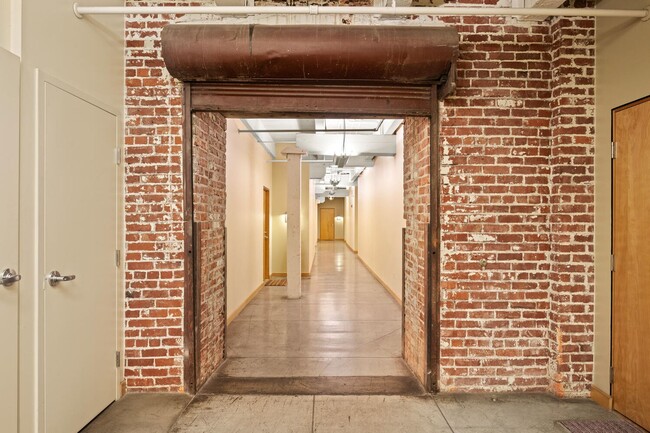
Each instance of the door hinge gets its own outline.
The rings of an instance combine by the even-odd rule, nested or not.
[[[612,366],[610,366],[610,384],[613,384],[614,382],[614,367]]]
[[[116,351],[115,356],[116,367],[120,367],[121,365],[121,353],[120,351]]]
[[[116,147],[114,151],[114,161],[116,165],[120,165],[121,163],[122,156],[121,149],[118,147]]]
[[[115,249],[115,266],[119,268],[121,264],[121,250],[117,249],[116,251]]]
[[[615,271],[615,257],[612,253],[610,256],[610,271],[613,272]]]
[[[612,141],[611,144],[611,159],[616,159],[617,157],[617,143],[614,141]]]

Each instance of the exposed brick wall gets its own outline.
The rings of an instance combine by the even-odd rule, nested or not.
[[[226,120],[221,114],[202,112],[193,115],[192,124],[193,136],[194,212],[194,221],[200,224],[200,245],[194,247],[200,252],[200,271],[198,292],[200,296],[200,331],[199,376],[197,380],[197,387],[203,384],[214,371],[223,359],[225,354],[225,247],[226,173]]]
[[[170,78],[160,57],[160,31],[167,20],[152,16],[126,16],[125,21],[125,62],[126,74],[125,87],[125,215],[126,222],[125,285],[126,294],[125,317],[125,378],[128,391],[178,391],[182,389],[183,343],[183,223],[181,161],[181,129],[182,117],[181,84]]]
[[[443,147],[441,198],[441,371],[440,386],[442,390],[542,391],[548,388],[548,258],[549,241],[548,214],[550,87],[550,40],[548,24],[520,23],[507,18],[467,17],[448,20],[456,23],[461,34],[458,91],[444,102],[441,114],[441,142]]]
[[[591,289],[593,240],[590,233],[593,216],[593,171],[593,117],[589,115],[592,102],[573,98],[593,93],[593,53],[588,35],[574,27],[589,29],[593,20],[577,20],[575,26],[544,23],[520,23],[508,18],[447,18],[461,33],[458,91],[444,102],[441,117],[442,168],[441,213],[442,268],[441,273],[441,389],[448,391],[551,391],[564,396],[563,385],[568,381],[573,395],[584,395],[591,378],[582,372],[591,371],[591,336],[587,335],[593,321]],[[571,41],[557,33],[575,35]],[[564,327],[555,323],[580,322]]]
[[[160,54],[160,32],[167,23],[174,21],[176,16],[127,16],[125,20],[125,41],[126,92],[125,96],[126,246],[126,283],[125,376],[128,391],[179,391],[183,389],[183,298],[184,276],[183,247],[182,136],[182,84],[169,75]],[[195,150],[202,156],[194,162],[201,169],[208,163],[218,177],[207,180],[205,171],[198,170],[195,218],[202,222],[202,238],[201,259],[205,266],[201,276],[202,285],[199,384],[205,380],[223,358],[223,331],[225,324],[223,313],[223,279],[225,258],[223,252],[223,226],[225,207],[225,122],[222,116],[202,113],[195,117],[199,139]],[[224,195],[212,202],[211,189],[220,188]],[[217,138],[213,141],[203,134],[207,130]],[[128,6],[147,2],[126,2]],[[198,3],[175,2],[180,5]]]
[[[552,391],[560,395],[585,395],[591,381],[593,314],[593,20],[575,19],[530,23],[506,18],[466,17],[441,20],[457,27],[462,38],[457,92],[441,105],[441,368],[439,386],[443,391]],[[126,174],[126,375],[128,390],[182,390],[183,237],[181,163],[181,87],[166,71],[160,55],[160,30],[172,17],[126,16],[125,170]],[[405,216],[407,220],[406,278],[407,292],[404,300],[408,314],[405,324],[405,358],[421,380],[424,376],[424,268],[426,201],[428,185],[417,185],[429,178],[417,170],[428,170],[428,149],[421,148],[428,139],[428,121],[407,118],[405,133]],[[218,315],[213,327],[200,336],[210,350],[201,352],[202,378],[219,362],[222,348],[219,283],[204,298],[207,314]],[[457,3],[495,4],[498,0],[474,0]],[[427,164],[426,168],[413,164],[416,160]]]
[[[593,19],[555,19],[551,26],[552,44],[552,110],[551,125],[550,234],[550,343],[551,359],[549,370],[553,392],[562,396],[584,395],[590,388],[593,368],[594,274],[594,83],[595,28]]]
[[[426,369],[425,309],[425,294],[427,290],[427,227],[430,221],[430,167],[429,163],[430,155],[430,123],[428,118],[405,118],[404,130],[404,216],[406,223],[404,250],[404,296],[403,303],[405,311],[404,328],[404,357],[407,364],[423,383],[425,381]]]

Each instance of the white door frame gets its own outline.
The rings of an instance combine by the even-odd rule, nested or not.
[[[2,104],[0,122],[3,126],[3,162],[6,166],[1,173],[4,199],[7,207],[3,213],[2,223],[0,229],[4,231],[0,237],[2,241],[0,255],[0,273],[7,269],[12,269],[21,274],[19,234],[20,230],[19,203],[20,199],[19,188],[20,183],[19,161],[20,143],[19,138],[20,108],[19,110],[21,70],[20,58],[0,46],[0,61],[2,65],[3,92],[8,92],[0,97],[5,99]],[[3,387],[0,399],[2,406],[1,415],[7,418],[1,425],[9,432],[16,433],[19,409],[18,405],[19,387],[18,377],[20,361],[19,354],[19,305],[22,286],[20,282],[15,282],[9,286],[0,286],[0,314],[1,338],[4,352],[1,364],[3,369],[1,383]]]

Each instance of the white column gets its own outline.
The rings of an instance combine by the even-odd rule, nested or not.
[[[289,299],[297,299],[301,297],[301,185],[302,181],[301,166],[301,157],[307,153],[300,148],[292,146],[285,149],[281,152],[287,157],[287,295]]]

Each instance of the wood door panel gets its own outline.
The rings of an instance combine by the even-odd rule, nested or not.
[[[620,109],[614,113],[614,138],[617,148],[617,155],[613,165],[613,249],[615,260],[613,276],[612,312],[613,334],[612,348],[613,356],[614,380],[612,389],[614,409],[646,428],[650,430],[650,355],[650,319],[650,232],[650,98],[645,102]]]
[[[264,212],[263,221],[263,277],[265,280],[270,278],[270,192],[267,188],[263,188],[263,214]]]
[[[320,240],[335,240],[335,234],[334,217],[335,209],[331,208],[321,208],[320,211]]]

